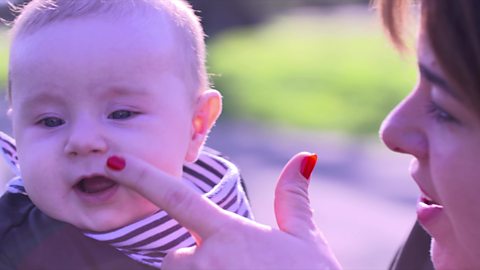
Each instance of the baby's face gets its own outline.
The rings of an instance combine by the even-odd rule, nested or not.
[[[180,177],[192,135],[193,93],[171,67],[176,64],[177,47],[168,27],[135,25],[126,19],[117,19],[114,23],[104,19],[73,19],[49,25],[32,34],[19,38],[13,45],[11,58],[12,100],[12,117],[22,174],[29,196],[40,209],[52,217],[72,224],[80,228],[93,231],[105,231],[125,225],[141,218],[157,210],[156,206],[133,191],[117,184],[105,177],[104,168],[107,158],[116,153],[126,153],[137,156],[173,176]]]

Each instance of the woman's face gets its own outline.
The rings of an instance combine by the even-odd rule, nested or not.
[[[454,89],[447,83],[446,78],[440,69],[426,38],[421,32],[418,47],[419,78],[417,84],[410,94],[396,107],[384,121],[380,132],[383,141],[393,151],[409,154],[413,157],[410,168],[411,176],[418,186],[421,193],[417,209],[418,220],[433,238],[432,249],[432,258],[436,269],[480,269],[480,210],[476,207],[480,207],[480,116],[470,108],[466,106],[465,97],[461,97],[458,89]]]

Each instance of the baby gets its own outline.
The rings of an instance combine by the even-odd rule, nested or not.
[[[223,208],[251,218],[251,214],[238,171],[234,165],[217,154],[202,148],[208,133],[221,111],[221,95],[210,88],[205,65],[204,35],[198,19],[189,5],[181,0],[34,0],[24,8],[13,25],[8,89],[15,142],[1,133],[2,151],[19,175],[9,183],[8,191],[0,198],[0,269],[140,269],[159,268],[167,251],[196,244],[191,235],[157,206],[134,191],[106,177],[104,169],[106,162],[115,162],[114,153],[124,153],[138,157],[202,193]]]

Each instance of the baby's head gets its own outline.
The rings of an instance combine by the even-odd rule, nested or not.
[[[208,132],[221,111],[221,99],[218,91],[210,90],[205,65],[205,48],[202,28],[189,5],[179,0],[127,0],[123,1],[73,0],[33,0],[21,13],[13,26],[9,80],[9,92],[13,130],[17,145],[20,166],[27,191],[35,204],[48,215],[86,230],[103,231],[126,225],[157,210],[156,206],[136,193],[104,177],[104,164],[109,155],[125,153],[136,156],[153,165],[170,175],[180,178],[183,164],[195,160]]]
[[[80,24],[85,20],[96,18],[104,20],[114,24],[121,21],[134,25],[139,30],[143,28],[161,40],[166,38],[175,39],[174,45],[180,54],[175,56],[173,64],[188,78],[193,88],[201,92],[209,87],[209,81],[206,70],[205,61],[205,51],[204,32],[199,20],[189,4],[183,0],[129,0],[121,1],[117,0],[105,1],[83,0],[79,1],[69,0],[33,0],[31,3],[19,10],[20,14],[14,23],[11,32],[11,36],[15,40],[28,36],[50,25],[73,19],[78,20]],[[153,42],[147,38],[137,42]],[[117,32],[122,32],[121,25],[118,25]],[[130,39],[134,40],[136,36],[131,36]],[[11,91],[11,84],[8,90]]]

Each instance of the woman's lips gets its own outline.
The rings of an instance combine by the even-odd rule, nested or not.
[[[434,201],[428,197],[424,195],[422,195],[419,200],[417,206],[417,217],[420,223],[428,230],[428,229],[441,215],[443,211],[443,206]]]
[[[111,179],[101,176],[95,176],[83,178],[75,185],[75,189],[82,199],[88,203],[97,204],[105,202],[109,200],[115,193],[119,185]]]
[[[420,198],[420,202],[424,203],[428,205],[440,205],[437,203],[433,200],[427,196],[422,194]]]

